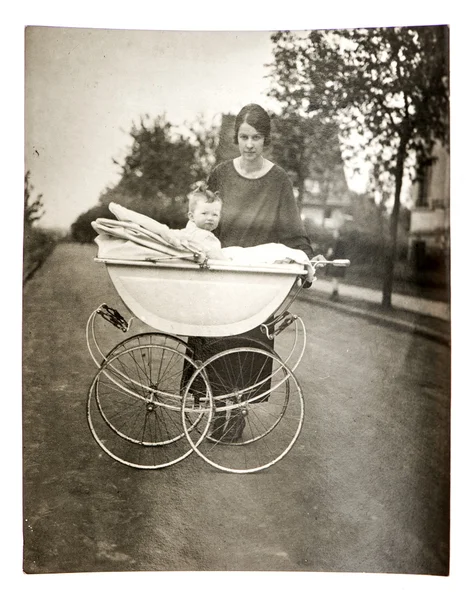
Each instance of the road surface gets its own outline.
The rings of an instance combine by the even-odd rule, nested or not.
[[[139,471],[114,462],[95,444],[86,422],[85,406],[88,389],[96,370],[85,345],[85,325],[90,314],[102,301],[125,312],[103,266],[92,263],[95,247],[61,243],[24,289],[24,316],[23,439],[24,447],[24,570],[29,573],[108,571],[320,571],[447,574],[449,557],[449,489],[450,349],[442,344],[306,302],[297,302],[292,309],[304,319],[308,337],[307,350],[297,372],[307,403],[303,431],[289,454],[270,469],[255,474],[239,475],[220,472],[193,455],[175,466],[156,471]]]

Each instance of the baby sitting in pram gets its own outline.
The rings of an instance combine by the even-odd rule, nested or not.
[[[249,247],[233,246],[222,249],[220,240],[212,233],[219,224],[222,206],[222,200],[218,194],[209,190],[206,183],[198,182],[189,196],[188,222],[184,229],[171,229],[151,218],[111,202],[109,208],[119,222],[112,222],[108,219],[99,219],[91,224],[100,234],[106,232],[113,235],[117,235],[114,223],[121,224],[131,223],[136,229],[131,230],[126,236],[135,241],[153,248],[155,244],[136,237],[137,229],[141,232],[149,232],[151,236],[158,236],[173,246],[195,250],[206,256],[207,259],[232,261],[239,264],[288,263],[293,262],[303,265],[307,271],[305,279],[307,288],[315,278],[315,270],[308,257],[302,250],[290,248],[283,244],[275,243],[270,243]],[[99,244],[104,236],[97,238]],[[119,236],[123,234],[121,226]]]
[[[203,182],[198,182],[189,197],[188,223],[184,231],[189,240],[203,244],[208,257],[212,259],[233,261],[243,263],[289,262],[294,261],[305,265],[308,272],[305,280],[312,282],[315,274],[314,269],[305,253],[301,250],[290,248],[282,244],[274,243],[263,244],[247,248],[235,246],[222,248],[219,239],[212,233],[217,227],[220,220],[222,205],[222,201],[219,195],[209,190],[207,184]]]
[[[190,241],[197,243],[202,246],[208,258],[220,260],[228,260],[228,258],[222,250],[220,241],[212,232],[216,229],[220,221],[222,206],[222,200],[218,194],[209,190],[206,184],[202,182],[198,182],[189,196],[188,222],[183,232],[185,237]]]

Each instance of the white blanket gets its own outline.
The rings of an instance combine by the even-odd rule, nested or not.
[[[268,243],[246,248],[245,247],[233,246],[222,249],[223,254],[230,260],[244,264],[269,263],[284,263],[295,262],[306,266],[310,262],[307,256],[302,250],[290,248],[282,244],[276,243]]]

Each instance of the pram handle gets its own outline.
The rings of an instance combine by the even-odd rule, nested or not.
[[[316,267],[321,268],[330,265],[337,267],[346,267],[350,266],[350,259],[339,259],[329,260],[325,259],[322,255],[318,255],[309,260],[314,270]],[[302,277],[303,282],[301,286],[305,289],[311,287],[312,281],[308,280],[303,275]]]
[[[350,260],[348,259],[335,259],[333,260],[319,259],[318,260],[316,256],[314,259],[311,259],[311,264],[314,266],[322,266],[331,265],[337,267],[346,267],[350,266]]]

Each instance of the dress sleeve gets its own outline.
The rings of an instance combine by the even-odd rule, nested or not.
[[[303,225],[294,195],[291,180],[286,175],[281,189],[279,209],[279,234],[280,242],[291,248],[303,250],[310,259],[314,254],[310,242]]]

